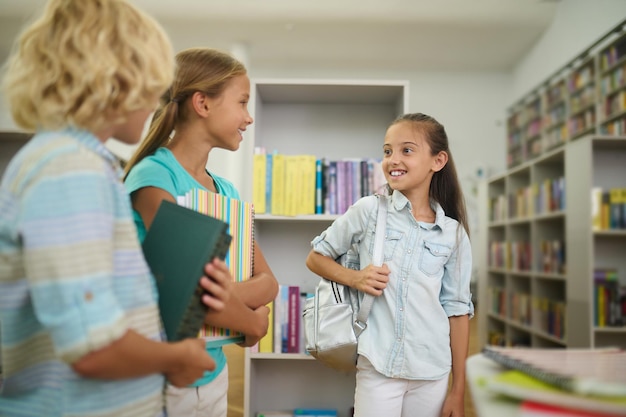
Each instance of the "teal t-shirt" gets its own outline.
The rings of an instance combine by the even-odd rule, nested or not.
[[[179,163],[169,149],[161,147],[154,154],[145,158],[132,168],[125,181],[126,191],[131,194],[135,191],[144,187],[156,187],[165,190],[175,198],[185,195],[191,189],[207,190],[191,176]],[[207,347],[207,351],[216,362],[216,367],[214,371],[205,373],[204,376],[190,386],[197,386],[204,385],[214,380],[226,365],[226,358],[221,347]],[[214,181],[217,192],[231,198],[240,199],[239,193],[231,182],[207,171]],[[140,214],[133,209],[133,215],[140,241],[143,242],[146,234],[146,229]]]

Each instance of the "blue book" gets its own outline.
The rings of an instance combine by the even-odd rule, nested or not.
[[[323,214],[323,203],[322,186],[323,188],[322,159],[316,159],[316,168],[315,191],[315,214]]]

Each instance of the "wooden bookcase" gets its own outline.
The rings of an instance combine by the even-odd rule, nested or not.
[[[278,79],[252,80],[251,96],[251,109],[255,122],[249,129],[249,148],[262,147],[269,152],[276,151],[283,154],[310,154],[331,159],[381,157],[384,134],[391,121],[408,110],[408,83],[403,81],[286,80]],[[246,348],[244,363],[244,416],[253,416],[260,410],[289,410],[299,407],[338,409],[338,417],[347,417],[352,406],[355,386],[354,373],[343,374],[326,367],[307,354],[255,353]],[[304,262],[309,251],[311,240],[329,226],[336,216],[326,215],[312,215],[291,217],[260,214],[255,217],[255,236],[281,285],[298,285],[302,291],[313,292],[319,278],[307,269]],[[251,185],[253,181],[251,169],[248,176]]]

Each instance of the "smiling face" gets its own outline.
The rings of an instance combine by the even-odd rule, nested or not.
[[[386,133],[383,148],[382,168],[386,179],[391,188],[402,192],[406,195],[419,191],[424,192],[428,195],[431,179],[434,173],[442,169],[447,159],[444,151],[433,155],[423,130],[416,128],[415,122],[403,121],[389,127]]]
[[[247,107],[250,96],[250,82],[247,75],[239,75],[228,81],[224,90],[220,96],[210,100],[208,120],[209,132],[214,142],[213,146],[233,151],[238,149],[243,138],[241,133],[246,130],[247,126],[254,122],[248,111]]]

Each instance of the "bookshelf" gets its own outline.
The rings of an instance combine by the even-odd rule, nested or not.
[[[626,346],[626,326],[619,323],[607,323],[598,324],[598,308],[605,312],[609,307],[599,307],[598,288],[593,276],[600,271],[613,271],[613,289],[626,298],[626,224],[622,223],[600,227],[594,226],[592,213],[602,216],[602,197],[592,200],[592,190],[603,189],[606,201],[611,191],[624,189],[624,197],[616,202],[619,213],[625,213],[626,195],[626,137],[587,135],[539,156],[486,181],[479,192],[488,203],[484,231],[488,244],[484,272],[479,283],[479,299],[486,300],[479,319],[479,337],[482,343],[539,347],[581,347]],[[607,206],[605,214],[614,208]],[[622,308],[617,300],[615,308]]]
[[[310,154],[331,159],[380,157],[384,134],[390,122],[399,115],[408,111],[408,81],[384,81],[260,79],[252,81],[251,96],[251,112],[256,122],[248,130],[249,148],[262,147],[268,152],[276,151],[285,154]],[[339,417],[347,417],[352,406],[355,386],[354,373],[344,374],[325,367],[307,354],[279,353],[256,353],[246,348],[244,359],[244,415],[253,416],[260,410],[288,410],[300,407],[337,409]],[[258,214],[255,219],[255,236],[281,285],[298,285],[302,291],[313,292],[319,278],[307,269],[304,262],[310,249],[310,241],[328,227],[337,216],[331,215],[273,216],[269,214]],[[248,191],[252,186],[252,169],[246,174],[250,181]]]
[[[594,134],[615,136],[626,134],[626,21],[623,21],[535,88],[522,97],[508,109],[507,124],[507,170],[519,166],[570,142],[585,136]]]

